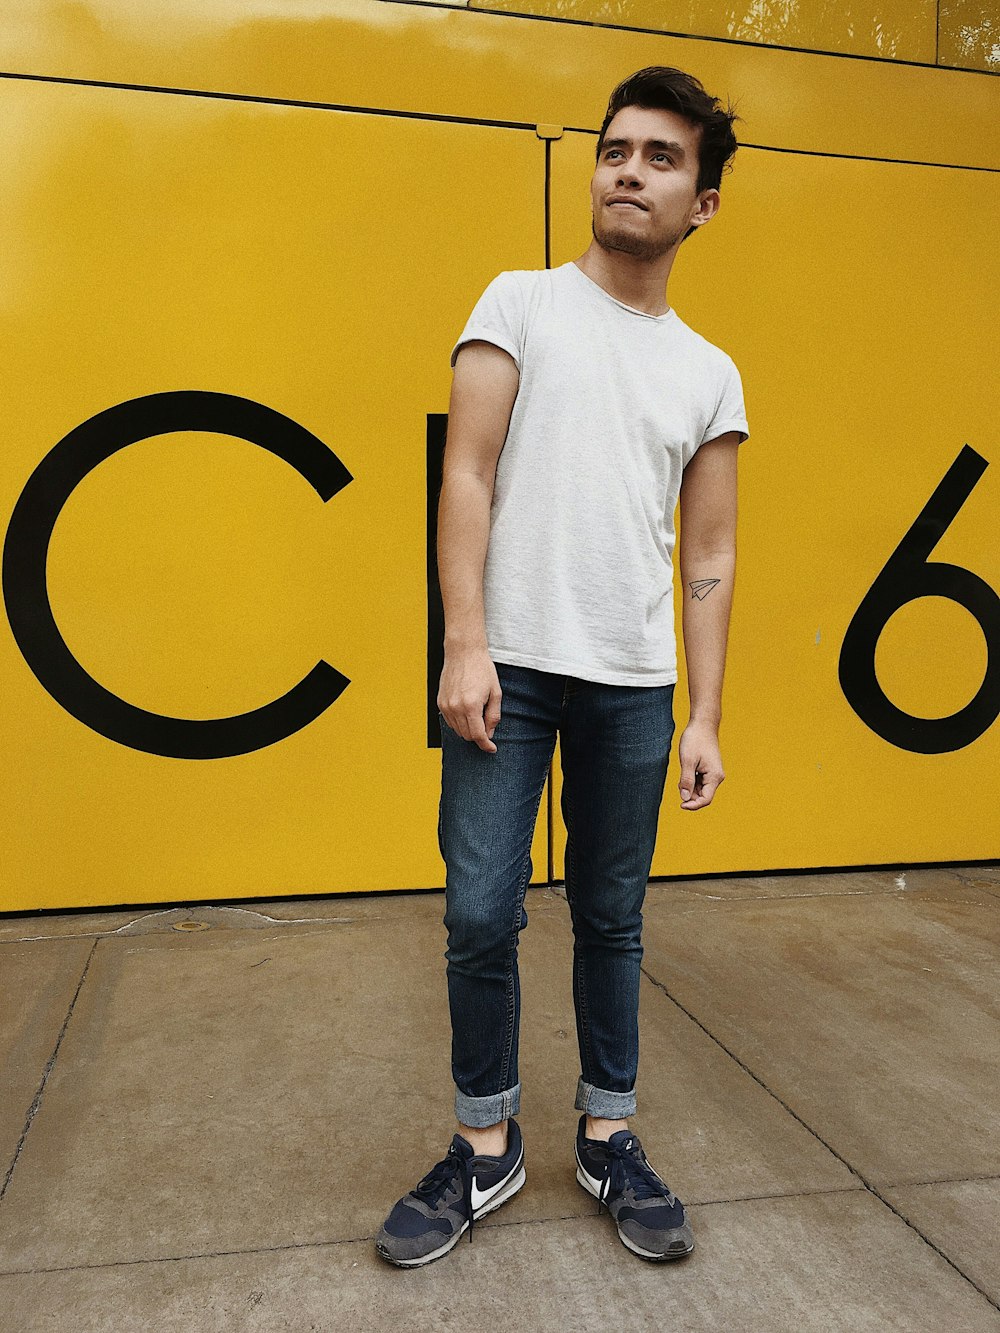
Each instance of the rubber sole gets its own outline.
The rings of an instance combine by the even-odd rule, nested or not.
[[[674,1250],[663,1253],[650,1252],[643,1249],[625,1235],[616,1222],[616,1229],[620,1240],[625,1247],[640,1257],[652,1262],[660,1262],[675,1259],[683,1258],[693,1252],[695,1245],[693,1239],[690,1246],[683,1250]],[[600,1195],[578,1161],[577,1170],[577,1182],[592,1196],[599,1199]]]
[[[451,1251],[468,1229],[470,1223],[466,1219],[457,1233],[438,1249],[424,1256],[408,1260],[402,1260],[392,1256],[376,1240],[376,1251],[383,1259],[396,1266],[406,1268],[422,1266],[439,1258]],[[513,1176],[508,1184],[495,1196],[473,1212],[473,1219],[478,1222],[480,1218],[493,1211],[511,1198],[523,1187],[526,1177],[523,1161],[520,1170]]]

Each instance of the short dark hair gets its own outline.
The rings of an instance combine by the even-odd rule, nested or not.
[[[619,83],[612,93],[598,139],[595,160],[599,161],[607,128],[616,114],[629,105],[675,111],[694,125],[701,127],[696,194],[708,188],[719,189],[723,172],[734,156],[737,148],[737,140],[732,127],[735,120],[740,120],[731,104],[724,109],[718,99],[708,94],[701,82],[693,75],[674,67],[650,66],[635,72]],[[692,226],[683,239],[699,228]]]

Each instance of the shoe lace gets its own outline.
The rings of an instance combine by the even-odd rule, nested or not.
[[[598,1198],[598,1214],[610,1194],[622,1191],[631,1184],[636,1200],[665,1196],[668,1202],[672,1204],[675,1200],[672,1193],[659,1178],[646,1159],[644,1151],[633,1137],[614,1144],[606,1143],[610,1160],[610,1168],[601,1187]]]
[[[457,1176],[461,1178],[463,1185],[463,1195],[461,1207],[469,1223],[469,1238],[471,1244],[474,1219],[471,1197],[472,1174],[471,1167],[472,1157],[463,1157],[453,1143],[449,1148],[445,1157],[440,1161],[420,1180],[415,1188],[409,1192],[411,1196],[432,1206],[436,1206]]]

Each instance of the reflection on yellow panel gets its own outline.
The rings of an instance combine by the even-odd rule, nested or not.
[[[805,2],[756,3],[750,0],[612,0],[469,0],[470,7],[683,34],[727,38],[744,42],[934,63],[936,0],[849,0],[843,5],[821,7]]]
[[[990,774],[1000,767],[1000,547],[994,538],[1000,493],[1000,443],[995,414],[995,370],[1000,352],[993,296],[1000,286],[1000,259],[995,242],[1000,183],[995,175],[900,164],[782,154],[739,148],[713,220],[680,245],[667,296],[682,319],[732,356],[742,373],[751,437],[740,448],[738,560],[720,736],[726,778],[712,804],[694,813],[679,809],[677,745],[689,709],[682,651],[675,700],[676,734],[652,872],[658,875],[992,857],[1000,831]],[[588,190],[596,137],[568,132],[552,145],[553,266],[582,254],[591,237]],[[872,612],[880,633],[873,640],[858,611],[881,575],[875,594],[893,594],[897,605]],[[680,634],[682,603],[677,557],[684,537],[678,515],[674,618]],[[556,876],[563,875],[564,832],[556,822]],[[863,678],[859,690],[841,683],[844,665]],[[965,721],[937,722],[972,705]],[[969,211],[954,206],[966,194],[977,202]],[[851,624],[858,639],[841,658]],[[905,716],[887,721],[888,704]]]
[[[979,69],[991,72],[1000,72],[1000,10],[995,0],[940,0],[939,13],[939,48],[938,60],[941,65]]]
[[[34,643],[45,618],[44,596],[72,662],[56,662],[50,639],[41,646],[43,673],[78,670],[115,698],[84,699],[80,675],[69,677],[72,707],[61,705],[28,664],[6,623],[0,653],[7,730],[3,771],[4,909],[441,886],[445,875],[436,839],[441,750],[428,744],[428,413],[446,413],[451,380],[448,352],[484,286],[500,269],[543,265],[544,147],[532,132],[45,83],[5,84],[1,131],[5,219],[2,504],[9,517],[42,461],[75,429],[69,457],[82,475],[37,477],[12,558],[11,587],[24,643]],[[260,747],[199,755],[204,722],[268,708],[321,664],[347,682],[313,720]],[[186,755],[111,737],[85,717],[110,718],[116,699],[143,713],[186,721],[169,731]],[[128,417],[100,413],[159,394],[188,395],[176,420],[162,404]],[[61,486],[45,569],[29,553]],[[251,411],[275,414],[251,440],[236,430]],[[308,476],[317,456],[348,475],[325,483]],[[534,851],[536,879],[545,874],[546,829],[540,819]],[[229,396],[222,417],[199,416],[213,394]]]
[[[141,5],[129,0],[0,0],[0,69],[16,74],[102,80],[247,96],[301,99],[469,118],[599,128],[611,88],[629,73],[652,63],[677,65],[696,74],[713,94],[732,97],[744,121],[736,127],[741,139],[776,147],[1000,167],[1000,123],[995,82],[980,76],[870,59],[848,60],[786,50],[572,23],[546,22],[460,8],[370,0],[311,0],[308,5],[279,4],[272,0],[171,0]]]

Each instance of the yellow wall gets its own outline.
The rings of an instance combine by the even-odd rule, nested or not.
[[[6,431],[0,466],[7,616],[0,642],[5,721],[3,910],[442,886],[435,825],[441,761],[432,723],[440,655],[432,568],[434,489],[450,380],[448,353],[480,291],[499,270],[546,264],[545,176],[549,174],[549,263],[577,257],[590,241],[587,184],[608,92],[623,75],[648,63],[679,64],[738,105],[740,146],[717,219],[683,247],[671,278],[671,305],[741,366],[752,433],[741,454],[740,554],[721,736],[727,783],[696,819],[676,809],[673,756],[654,875],[995,856],[998,830],[988,785],[969,778],[996,770],[1000,727],[932,752],[881,735],[853,708],[839,677],[840,649],[861,601],[965,445],[995,462],[997,85],[981,73],[378,0],[276,6],[242,0],[179,0],[142,15],[122,0],[73,5],[24,1],[0,10],[4,242],[0,255],[5,353],[0,369]],[[976,694],[986,669],[985,633],[949,595],[908,602],[890,621],[874,655],[879,682],[895,705],[920,718],[954,713]],[[987,466],[928,558],[966,567],[1000,590],[995,478]],[[557,758],[533,846],[534,882],[563,874]],[[274,704],[307,679],[318,697]],[[678,736],[687,700],[682,661],[677,696]],[[991,677],[984,706],[1000,707]]]
[[[1000,11],[995,0],[837,0],[828,4],[818,0],[648,0],[469,0],[469,8],[572,22],[608,25],[786,48],[1000,72]]]

